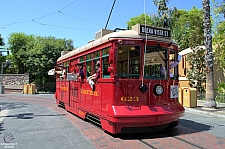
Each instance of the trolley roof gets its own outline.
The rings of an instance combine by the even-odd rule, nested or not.
[[[57,62],[68,58],[74,55],[78,54],[91,48],[97,46],[106,42],[114,38],[120,39],[125,38],[130,40],[135,39],[146,39],[145,26],[143,25],[138,24],[134,26],[133,25],[132,30],[125,30],[117,32],[115,32],[108,30],[106,35],[102,34],[103,35],[97,38],[99,39],[94,40],[83,46],[67,53],[58,58]],[[147,35],[147,40],[151,40],[167,42],[169,43],[176,44],[174,40],[171,39],[171,34],[170,30],[164,28],[160,28],[148,26],[146,26],[146,30],[148,37]],[[99,32],[97,32],[96,35],[99,34]]]

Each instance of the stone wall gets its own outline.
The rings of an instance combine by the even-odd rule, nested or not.
[[[3,85],[6,87],[4,88],[18,89],[22,89],[24,84],[28,84],[29,82],[29,74],[27,73],[25,74],[4,74],[2,75],[3,81],[2,79]]]

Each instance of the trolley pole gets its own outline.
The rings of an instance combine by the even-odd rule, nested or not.
[[[110,18],[111,16],[111,14],[113,10],[116,0],[114,0],[113,5],[110,12],[107,22],[105,28],[106,29]]]

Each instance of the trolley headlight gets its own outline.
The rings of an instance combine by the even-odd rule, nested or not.
[[[156,84],[158,85],[155,85],[154,89],[154,93],[157,95],[162,95],[164,91],[163,86]]]

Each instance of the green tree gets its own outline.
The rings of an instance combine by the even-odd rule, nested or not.
[[[213,11],[216,17],[215,18],[215,23],[213,32],[214,36],[213,37],[213,48],[215,56],[215,63],[219,63],[220,68],[225,68],[225,58],[224,60],[225,54],[225,37],[224,39],[225,33],[225,20],[224,22],[225,16],[223,17],[222,18],[220,14],[224,14],[225,12],[225,1],[222,2],[214,1],[213,10],[215,11]]]
[[[0,36],[0,46],[4,46],[5,45],[4,40],[1,36],[1,33]]]
[[[204,105],[205,108],[216,108],[217,105],[216,104],[214,93],[214,85],[213,68],[214,60],[212,48],[212,39],[211,28],[210,11],[210,0],[202,0],[203,10],[204,14],[203,16],[204,24],[203,22],[204,28],[204,42],[206,49],[205,57],[206,71],[206,101]]]
[[[33,35],[27,35],[23,33],[14,33],[12,34],[11,34],[9,39],[10,49],[12,52],[12,57],[11,57],[13,64],[13,70],[15,70],[15,73],[26,73],[26,72],[30,74],[30,81],[35,81],[35,83],[41,83],[43,88],[46,81],[46,80],[51,81],[49,80],[54,81],[53,77],[47,74],[48,70],[52,69],[56,63],[57,59],[61,56],[61,51],[65,50],[70,51],[74,48],[73,45],[73,41],[71,40],[62,39],[58,39],[54,37],[42,37],[38,36],[36,37]]]
[[[133,17],[127,22],[128,28],[129,29],[133,28],[131,27],[137,24],[145,24],[145,17],[146,19],[146,24],[148,25],[155,26],[159,26],[158,23],[159,17],[156,15],[150,15],[140,14],[142,15],[135,17]]]
[[[203,11],[194,7],[192,7],[194,8],[188,11],[184,10],[178,10],[178,12],[177,13],[173,15],[173,31],[172,29],[173,36],[172,36],[175,41],[179,44],[181,50],[191,47],[191,48],[203,45],[204,39],[203,33],[204,35],[203,28],[203,19]]]
[[[29,42],[26,46],[27,50],[29,48],[28,57],[25,63],[25,66],[29,68],[28,73],[32,75],[32,80],[36,82],[36,84],[38,79],[42,86],[40,87],[44,88],[44,87],[46,80],[52,80],[53,78],[52,76],[48,76],[47,74],[48,70],[52,69],[55,65],[58,57],[60,57],[61,51],[66,50],[71,51],[73,48],[72,42],[71,40],[61,39],[57,39],[54,37],[43,37],[37,36],[33,42]]]
[[[213,4],[214,2],[213,10],[216,15],[217,16],[221,14],[222,14],[225,19],[225,0],[220,0],[222,1],[216,0],[212,0]]]
[[[193,49],[193,52],[187,55],[187,62],[190,64],[191,68],[187,70],[187,77],[189,80],[189,85],[192,87],[197,88],[199,92],[204,92],[205,90],[204,84],[206,80],[205,75],[205,62],[204,58],[205,52],[204,54],[205,50],[204,49],[200,47],[197,47]]]
[[[71,40],[59,39],[54,38],[56,37],[43,37],[37,36],[39,37],[36,37],[34,42],[31,42],[26,45],[27,48],[30,49],[28,53],[28,58],[26,62],[25,63],[26,66],[30,68],[30,69],[27,71],[33,75],[38,75],[41,73],[43,76],[47,74],[48,70],[52,68],[56,63],[58,57],[60,57],[61,51],[65,50],[69,50],[70,51],[73,49],[72,42]]]
[[[177,14],[172,15],[173,25],[172,36],[176,42],[177,42],[180,47],[181,51],[188,48],[192,48],[193,52],[188,54],[187,60],[189,63],[191,67],[191,69],[187,70],[187,77],[189,80],[189,85],[196,88],[201,92],[205,90],[205,69],[204,50],[200,47],[203,45],[204,41],[203,21],[199,21],[204,19],[203,18],[203,11],[194,7],[193,8],[193,9],[188,11],[184,10],[179,10],[175,13]]]
[[[29,36],[23,33],[11,33],[9,37],[8,44],[10,45],[9,48],[11,50],[13,57],[13,61],[15,66],[17,70],[17,73],[21,73],[22,74],[26,72],[28,68],[26,68],[25,63],[28,57],[28,53],[29,49],[26,48],[26,45],[30,42],[34,41],[34,37],[33,35],[29,35]]]
[[[153,3],[157,6],[158,10],[158,14],[160,19],[159,20],[159,27],[163,27],[167,28],[171,27],[171,18],[169,14],[170,11],[168,7],[167,6],[168,2],[169,4],[169,0],[153,0]]]
[[[150,14],[152,15],[146,14],[142,14],[139,16],[131,18],[127,23],[128,25],[128,29],[131,29],[132,26],[136,24],[144,24],[146,23],[146,25],[154,26],[159,27],[163,27],[172,29],[173,24],[172,21],[172,13],[175,17],[176,12],[177,14],[177,10],[176,8],[170,9],[167,6],[167,2],[168,4],[169,0],[153,0],[153,3],[157,6],[158,10],[158,14]],[[146,18],[146,22],[145,21]]]
[[[225,68],[225,37],[224,39],[225,35],[225,22],[223,21],[216,25],[216,29],[214,33],[213,42],[213,47],[215,55],[215,62],[218,63],[219,63],[219,67],[221,68]]]

